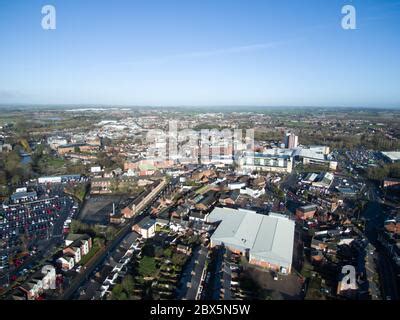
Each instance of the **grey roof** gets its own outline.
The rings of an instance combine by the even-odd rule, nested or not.
[[[325,160],[325,155],[321,152],[314,149],[296,148],[294,154],[296,156],[322,161]]]
[[[11,195],[11,199],[15,201],[16,200],[18,200],[28,198],[32,198],[37,197],[37,193],[34,191],[30,192],[26,192],[22,191],[24,192],[17,192]]]
[[[399,161],[400,159],[400,151],[393,151],[389,152],[380,152],[387,157],[392,161]]]
[[[217,243],[222,243],[226,245],[243,251],[247,249],[250,250],[250,258],[265,261],[282,266],[288,267],[292,264],[295,222],[284,216],[277,214],[263,215],[249,210],[225,208],[215,208],[208,217],[208,221],[213,222],[222,221],[211,237],[212,242]]]
[[[305,212],[313,211],[317,209],[317,206],[314,204],[309,204],[311,205],[307,205],[299,207],[299,209]]]
[[[142,229],[148,229],[152,227],[156,222],[155,219],[153,219],[148,216],[145,217],[136,224]]]

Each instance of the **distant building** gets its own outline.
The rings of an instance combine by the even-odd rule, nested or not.
[[[47,140],[47,142],[51,149],[56,150],[59,146],[68,144],[68,140],[64,137],[56,136],[52,137],[49,137]]]
[[[233,190],[223,194],[219,197],[219,202],[224,205],[234,205],[240,195],[240,191],[238,190]]]
[[[137,214],[144,209],[145,205],[165,186],[165,180],[159,181],[161,180],[156,180],[136,197],[136,198],[124,207],[121,211],[125,219],[129,219],[133,217]]]
[[[253,198],[257,198],[265,194],[265,188],[255,188],[245,187],[247,188],[240,189],[240,194],[248,195],[249,196]]]
[[[102,172],[102,167],[100,166],[94,166],[90,168],[90,172],[93,173],[98,173]]]
[[[63,175],[61,176],[47,176],[38,178],[38,183],[41,184],[64,183],[69,182],[76,182],[80,181],[81,177],[81,175]]]
[[[38,182],[39,184],[56,183],[61,183],[61,176],[57,176],[53,177],[42,177],[38,178]]]
[[[195,208],[200,211],[203,212],[210,210],[218,200],[217,193],[211,190],[210,190],[195,204]]]
[[[80,153],[81,152],[91,152],[96,151],[100,148],[99,147],[98,145],[91,145],[84,143],[73,143],[75,144],[71,144],[61,145],[57,147],[57,151],[60,155],[64,155],[68,153],[72,153],[77,151],[78,149]]]
[[[19,203],[24,202],[37,200],[37,195],[36,191],[29,192],[25,191],[20,191],[22,192],[17,192],[13,194],[12,194],[10,198],[13,203]]]
[[[317,210],[317,206],[315,205],[306,205],[308,206],[303,206],[296,209],[296,217],[299,219],[303,220],[312,219]]]
[[[285,148],[290,149],[297,148],[298,144],[298,136],[293,133],[287,133],[285,137]]]
[[[10,144],[4,144],[0,142],[0,153],[3,152],[8,152],[12,151],[12,145]]]
[[[393,151],[391,152],[381,152],[381,155],[389,162],[393,163],[400,162],[400,151]]]
[[[283,173],[291,173],[293,168],[293,161],[292,152],[283,151],[287,149],[274,149],[272,150],[268,150],[263,153],[257,153],[245,152],[239,160],[239,166],[244,172],[253,171],[280,172]]]
[[[309,173],[302,181],[302,183],[310,184],[314,187],[321,188],[329,189],[334,179],[334,175],[331,173],[327,172],[323,172],[321,173]]]
[[[394,187],[396,186],[400,186],[400,179],[389,178],[385,178],[387,179],[384,179],[383,183],[383,187],[386,188]]]

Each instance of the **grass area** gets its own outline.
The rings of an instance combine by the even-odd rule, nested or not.
[[[139,273],[142,277],[155,276],[157,275],[158,271],[155,259],[154,257],[145,256],[140,260],[139,265],[139,270],[138,268]]]
[[[83,202],[88,191],[88,185],[86,184],[79,184],[72,186],[68,186],[64,189],[66,193],[71,195],[78,199],[81,202]]]
[[[65,168],[66,162],[64,159],[47,155],[42,155],[42,156],[38,162],[38,167],[40,172],[44,174],[44,173],[48,174],[59,173],[65,173]]]
[[[55,168],[59,168],[65,165],[65,160],[60,158],[50,157],[46,159],[46,161],[47,165],[51,166]]]
[[[78,263],[83,266],[87,264],[96,254],[101,248],[100,245],[96,244],[94,244],[88,254],[82,257],[81,261]]]
[[[168,233],[170,230],[170,228],[166,226],[164,226],[156,225],[155,231],[158,232],[163,232]]]
[[[196,194],[203,194],[208,191],[210,187],[209,185],[206,185],[202,187],[195,191]]]

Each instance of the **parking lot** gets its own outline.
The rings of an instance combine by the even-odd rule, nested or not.
[[[61,205],[59,198],[52,198],[54,199],[40,201],[27,205],[19,205],[2,209],[0,211],[1,220],[0,218],[0,239],[4,241],[3,249],[7,249],[20,244],[19,241],[31,241],[35,239],[39,240],[47,238],[50,236],[50,230],[53,226],[55,221],[60,217]]]
[[[63,224],[66,219],[72,219],[77,212],[78,206],[71,197],[62,195],[62,187],[56,186],[50,190],[46,187],[41,186],[36,189],[39,199],[35,201],[12,205],[3,205],[0,209],[0,256],[2,260],[1,272],[6,275],[7,281],[13,281],[19,276],[23,275],[24,269],[29,269],[38,257],[44,254],[62,240],[63,230]]]
[[[124,201],[128,197],[124,196],[114,196],[92,196],[86,200],[80,214],[80,220],[85,223],[92,224],[108,224],[109,215],[112,211],[113,205],[114,202],[116,209],[120,203]]]

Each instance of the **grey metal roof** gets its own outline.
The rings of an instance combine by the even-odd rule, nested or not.
[[[30,192],[26,192],[24,191],[22,192],[17,192],[11,195],[11,199],[14,200],[18,200],[26,198],[33,198],[37,196],[37,193],[34,191]]]
[[[211,238],[214,243],[223,243],[227,246],[243,250],[250,249],[250,258],[254,258],[287,267],[292,264],[295,222],[286,217],[278,214],[263,215],[249,210],[225,208],[215,208],[210,214],[208,218],[208,222],[214,222],[221,221]]]
[[[399,161],[400,159],[400,151],[393,151],[389,152],[380,152],[387,157],[392,161]]]

